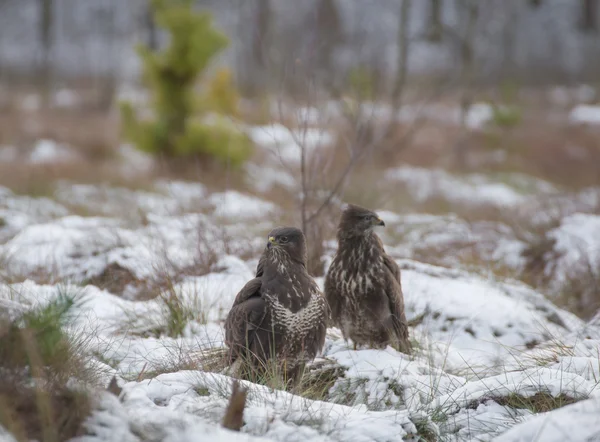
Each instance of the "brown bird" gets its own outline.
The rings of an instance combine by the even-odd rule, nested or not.
[[[231,364],[241,359],[242,368],[240,376],[252,380],[262,379],[266,371],[274,367],[268,364],[274,362],[286,381],[296,384],[299,380],[306,362],[313,360],[324,345],[328,313],[325,299],[316,283],[306,270],[307,254],[305,237],[301,230],[291,227],[281,227],[270,231],[267,245],[259,261],[255,278],[249,281],[237,295],[225,323],[226,343],[229,347],[229,356]]]
[[[374,227],[386,225],[375,212],[353,205],[348,205],[342,214],[337,233],[338,249],[326,276],[325,283],[325,296],[329,305],[331,324],[340,328],[346,340],[352,339],[354,346],[366,344],[380,349],[390,345],[407,354],[411,352],[407,321],[405,315],[399,268],[395,261],[386,254],[381,240],[374,232]]]

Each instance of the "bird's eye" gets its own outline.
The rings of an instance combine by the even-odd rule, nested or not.
[[[371,221],[373,218],[373,216],[371,215],[368,215],[364,216],[364,219],[367,221]]]
[[[281,236],[279,239],[280,242],[283,243],[287,243],[288,241],[288,237],[286,236]]]

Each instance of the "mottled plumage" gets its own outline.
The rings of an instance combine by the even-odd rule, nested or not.
[[[323,347],[326,333],[327,309],[325,299],[315,281],[311,278],[306,269],[306,247],[305,238],[301,230],[289,227],[275,228],[269,235],[269,241],[259,261],[255,278],[249,281],[237,295],[225,323],[226,342],[229,347],[231,364],[241,358],[246,370],[260,375],[260,370],[268,368],[270,361],[276,361],[277,365],[282,368],[287,379],[296,380],[301,373],[305,362],[312,360]]]
[[[342,214],[337,233],[338,249],[326,276],[325,283],[325,296],[329,305],[331,324],[340,328],[345,339],[352,339],[355,345],[368,345],[379,348],[391,345],[406,353],[411,351],[408,333],[408,328],[404,310],[404,303],[400,279],[400,269],[394,260],[386,254],[380,239],[373,231],[374,227],[386,225],[373,211],[349,204]]]

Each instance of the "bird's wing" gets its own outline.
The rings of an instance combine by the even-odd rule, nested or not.
[[[406,353],[410,353],[411,348],[408,331],[408,325],[405,314],[405,309],[400,277],[400,269],[396,262],[388,255],[384,253],[384,264],[386,269],[385,288],[391,313],[390,324],[398,338],[400,349]]]
[[[336,276],[331,265],[330,268],[326,276],[324,284],[324,294],[328,307],[328,316],[330,325],[337,326],[341,311],[341,304],[342,298],[337,288],[338,285],[335,280]]]
[[[400,269],[398,265],[393,258],[392,258],[388,255],[384,253],[383,255],[385,267],[389,270],[396,281],[401,285]]]
[[[250,348],[254,337],[255,331],[261,326],[266,314],[266,304],[264,300],[261,296],[261,290],[262,282],[260,278],[254,278],[247,283],[238,294],[230,311],[227,317],[225,325],[226,337],[226,344],[236,353],[245,348]]]
[[[262,277],[264,272],[264,268],[266,260],[266,255],[267,254],[263,253],[260,258],[258,263],[256,272],[255,277],[258,278]]]

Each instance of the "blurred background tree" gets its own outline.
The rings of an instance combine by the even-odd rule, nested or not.
[[[125,101],[121,105],[124,137],[143,151],[154,154],[162,154],[168,158],[197,155],[211,158],[234,165],[242,164],[252,151],[249,139],[225,118],[219,117],[208,120],[204,116],[213,113],[224,116],[236,114],[238,98],[228,70],[222,68],[208,84],[204,93],[196,93],[195,88],[199,78],[205,74],[211,60],[228,45],[227,37],[213,27],[210,14],[194,12],[192,0],[152,0],[152,12],[157,24],[168,32],[170,39],[168,47],[160,51],[154,51],[148,46],[141,46],[138,50],[143,62],[145,80],[152,94],[152,106],[155,117],[151,120],[138,119],[133,105]]]

